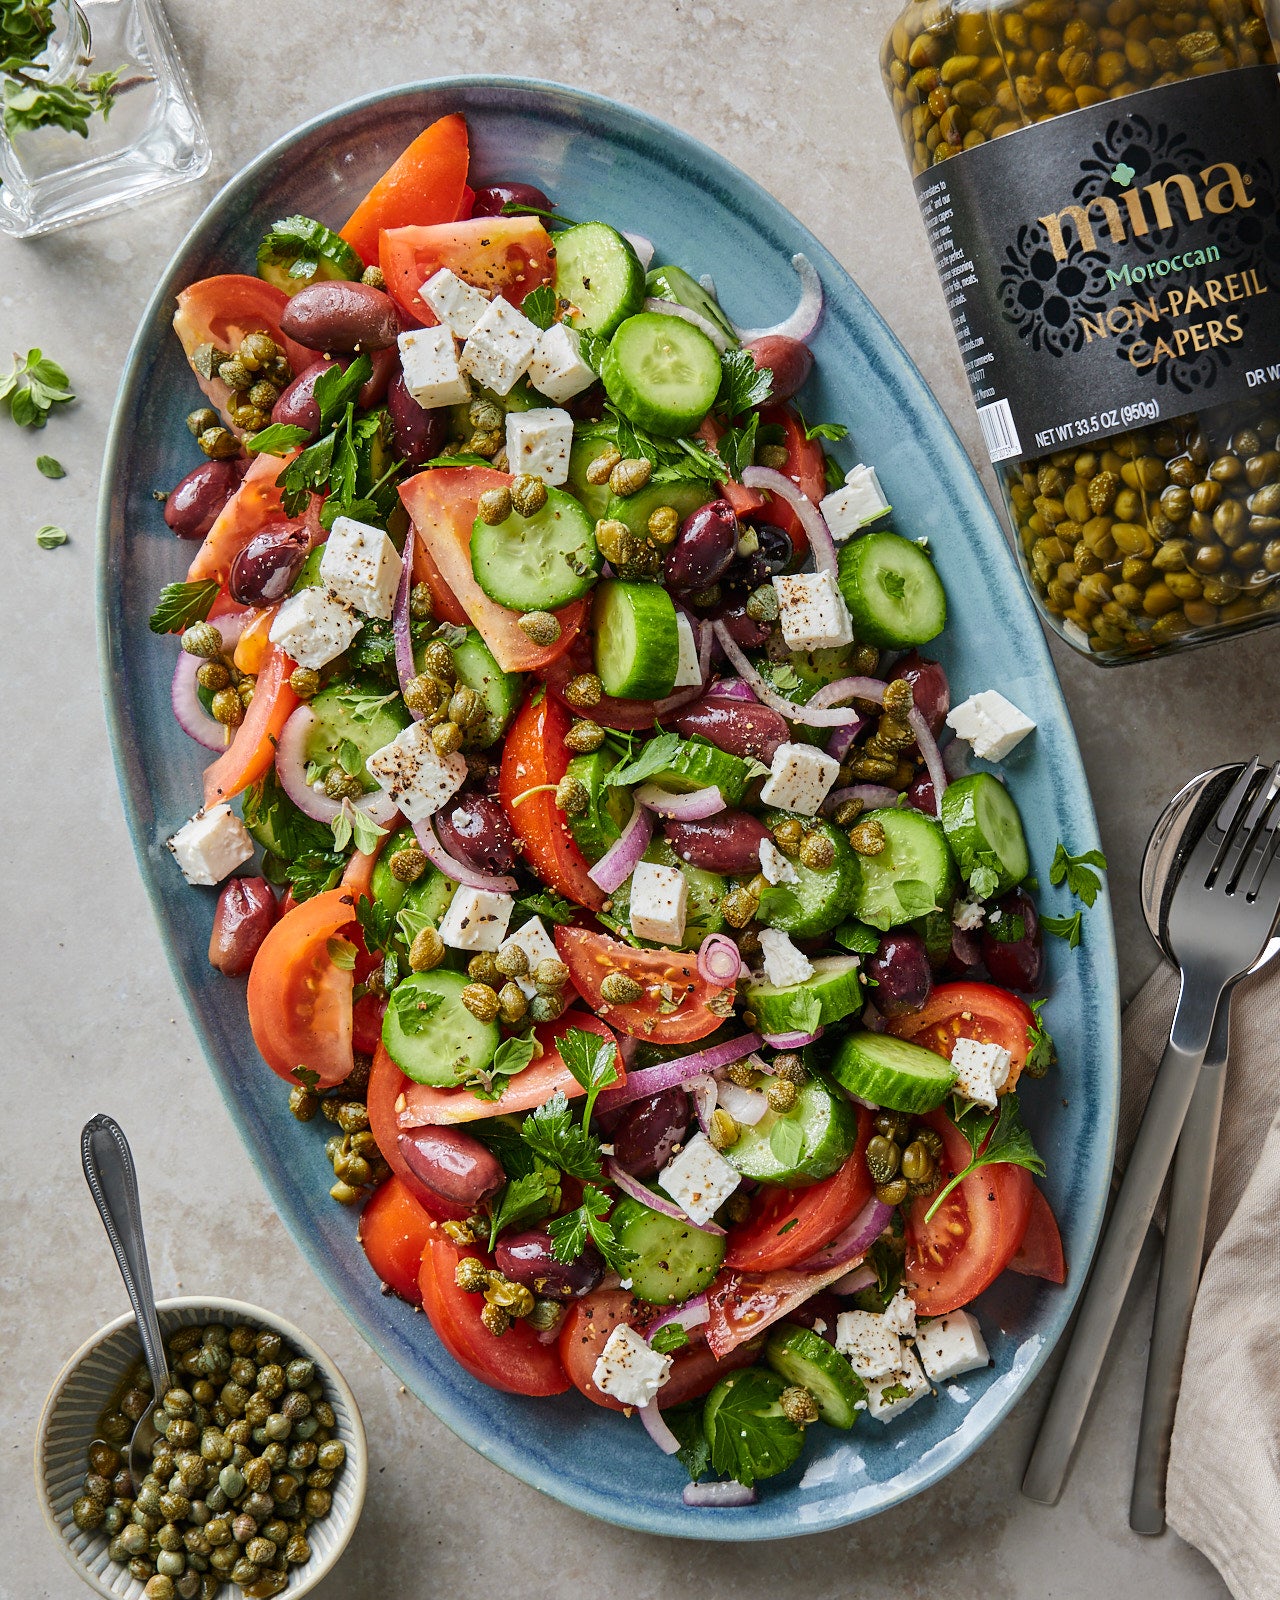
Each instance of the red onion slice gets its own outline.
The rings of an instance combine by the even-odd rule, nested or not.
[[[749,1032],[681,1058],[629,1073],[625,1083],[616,1088],[603,1091],[596,1102],[597,1110],[607,1112],[629,1104],[636,1100],[648,1098],[666,1089],[687,1084],[689,1080],[702,1074],[713,1072],[751,1054],[760,1047],[761,1039],[759,1033]]]
[[[703,1292],[681,1304],[674,1306],[657,1319],[648,1329],[647,1338],[651,1344],[653,1337],[662,1327],[678,1325],[688,1332],[707,1323],[710,1317],[710,1310],[707,1294]]]
[[[642,267],[647,271],[655,252],[655,247],[652,241],[646,237],[637,233],[624,231],[623,236],[631,245],[640,261]]]
[[[940,818],[942,813],[942,797],[948,785],[948,776],[936,741],[923,714],[914,705],[908,715],[908,724],[914,733],[934,788],[935,815]]]
[[[392,625],[398,681],[403,695],[412,677],[417,676],[412,645],[409,600],[411,590],[415,531],[411,523],[406,537],[401,575],[393,606]],[[424,712],[407,706],[414,721],[422,720]]]
[[[756,1504],[758,1497],[755,1487],[748,1488],[734,1480],[720,1481],[689,1483],[682,1490],[682,1502],[689,1507],[710,1507],[731,1508]]]
[[[835,730],[827,741],[826,753],[839,762],[844,763],[858,736],[869,724],[860,714],[857,721]]]
[[[306,750],[307,741],[318,720],[309,707],[303,704],[292,713],[281,732],[275,758],[275,768],[282,787],[299,809],[314,820],[330,825],[341,813],[344,804],[313,788],[306,778],[307,761]],[[396,804],[384,790],[379,789],[349,803],[380,827],[388,827],[398,815]]]
[[[758,698],[751,686],[740,678],[726,678],[713,683],[707,692],[710,699],[729,699],[756,702]]]
[[[685,1224],[697,1230],[723,1236],[726,1230],[713,1222],[697,1223],[676,1203],[661,1195],[655,1193],[634,1176],[625,1170],[613,1157],[608,1157],[605,1164],[605,1171],[610,1180],[624,1193],[654,1211]]]
[[[972,932],[953,925],[951,937],[951,948],[953,956],[966,968],[976,967],[981,960],[981,945],[977,936]]]
[[[889,1223],[893,1208],[873,1197],[849,1226],[825,1247],[798,1265],[794,1270],[798,1272],[817,1272],[863,1256]]]
[[[226,749],[230,730],[207,713],[198,695],[197,673],[203,661],[185,651],[179,650],[171,687],[171,706],[176,720],[183,731],[205,748],[220,753]],[[221,634],[225,649],[232,649],[242,634],[253,611],[228,612],[211,620]]]
[[[710,339],[719,353],[723,354],[729,349],[729,342],[722,330],[708,319],[690,308],[666,299],[650,297],[645,299],[642,307],[645,312],[671,316],[687,322],[696,327]]]
[[[814,1032],[791,1032],[773,1035],[764,1035],[764,1042],[774,1049],[795,1050],[814,1042],[823,1035],[824,1028],[820,1025]]]
[[[637,1413],[647,1433],[662,1452],[667,1455],[675,1455],[680,1447],[680,1442],[662,1418],[656,1397],[647,1404],[637,1408]]]
[[[884,1033],[887,1028],[886,1020],[872,1002],[868,1001],[864,1006],[861,1018],[863,1026],[869,1031],[877,1033]],[[879,1109],[869,1102],[865,1102],[872,1109]]]
[[[869,1265],[864,1264],[855,1268],[830,1286],[830,1292],[839,1295],[851,1295],[878,1282],[876,1270]]]
[[[683,794],[674,794],[655,784],[645,783],[634,792],[634,798],[641,805],[663,817],[679,821],[703,820],[727,808],[719,789],[713,786]]]
[[[695,686],[687,686],[662,700],[653,703],[651,720],[656,721],[668,716],[673,712],[684,708],[703,695],[702,684]]]
[[[970,748],[966,741],[957,738],[950,741],[945,747],[941,748],[941,757],[945,771],[952,782],[969,774],[971,769]]]
[[[866,676],[852,676],[837,680],[822,687],[816,692],[808,703],[814,706],[828,707],[857,698],[877,704],[882,703],[887,684],[883,681]]]
[[[754,667],[735,641],[722,620],[716,620],[713,624],[716,638],[728,659],[740,675],[751,687],[757,699],[794,723],[818,727],[837,727],[860,721],[859,713],[849,707],[815,707],[812,702],[803,705],[792,702],[772,688]]]
[[[709,934],[704,940],[698,951],[697,962],[699,974],[706,983],[721,985],[736,982],[742,970],[742,960],[737,945],[724,934]]]
[[[758,1090],[737,1085],[725,1079],[717,1082],[717,1102],[737,1122],[747,1126],[754,1126],[762,1120],[770,1107],[766,1096]]]
[[[588,877],[607,894],[612,894],[626,880],[642,857],[652,837],[652,813],[642,804],[635,804],[631,817],[619,838],[589,871]]]
[[[419,845],[432,864],[446,876],[463,886],[500,893],[514,894],[519,885],[513,876],[487,874],[457,859],[446,851],[436,835],[431,818],[413,823],[414,833]]]
[[[717,1080],[708,1074],[700,1074],[685,1085],[692,1097],[696,1116],[701,1131],[706,1135],[710,1135],[711,1121],[717,1106]]]
[[[852,800],[861,801],[865,809],[869,810],[894,806],[899,798],[898,792],[883,785],[865,783],[838,789],[829,794],[823,804],[823,810],[829,814],[845,801]]]
[[[837,567],[837,555],[832,535],[820,511],[793,481],[777,470],[754,465],[743,469],[741,481],[745,487],[762,490],[775,494],[794,510],[805,530],[817,570],[835,574]]]
[[[791,264],[800,279],[801,293],[796,307],[788,317],[776,325],[765,327],[747,328],[735,326],[739,338],[745,344],[769,336],[779,336],[805,341],[812,335],[820,319],[823,307],[823,290],[817,270],[803,253],[797,253],[791,257]]]

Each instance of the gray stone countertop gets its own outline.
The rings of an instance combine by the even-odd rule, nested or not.
[[[757,1550],[667,1542],[595,1524],[514,1481],[462,1445],[377,1362],[297,1255],[233,1133],[172,985],[128,844],[100,707],[93,618],[93,525],[99,463],[116,384],[134,326],[157,273],[218,184],[274,137],[353,94],[412,78],[483,71],[538,76],[592,88],[665,118],[724,153],[772,191],[833,249],[897,332],[958,427],[973,460],[983,461],[979,435],[875,63],[892,3],[637,0],[614,16],[581,0],[542,0],[512,8],[401,7],[386,0],[171,0],[169,12],[215,147],[211,177],[176,198],[31,244],[0,239],[0,326],[6,351],[41,344],[71,369],[81,399],[36,439],[0,422],[7,601],[0,645],[11,776],[0,791],[0,850],[9,891],[0,974],[6,1004],[11,1145],[1,1167],[0,1370],[6,1427],[0,1462],[0,1596],[26,1600],[82,1593],[41,1524],[31,1482],[31,1436],[45,1392],[66,1354],[124,1306],[121,1287],[78,1169],[77,1132],[88,1115],[109,1108],[134,1135],[159,1294],[205,1289],[285,1308],[332,1352],[359,1395],[375,1455],[367,1508],[351,1548],[316,1600],[393,1595],[405,1600],[523,1597],[621,1579],[637,1600],[688,1588],[709,1597],[911,1597],[978,1589],[994,1600],[1124,1593],[1131,1600],[1207,1600],[1227,1593],[1208,1563],[1172,1535],[1143,1541],[1126,1528],[1129,1480],[1151,1299],[1150,1263],[1140,1277],[1063,1502],[1051,1511],[1021,1499],[1017,1486],[1047,1389],[1043,1376],[996,1437],[952,1477],[893,1513],[846,1530]],[[1154,963],[1135,897],[1140,849],[1164,798],[1200,768],[1252,751],[1274,723],[1280,635],[1272,633],[1122,672],[1103,672],[1054,645],[1110,859],[1124,993],[1133,993]],[[65,524],[71,543],[46,553],[33,540],[41,522]],[[58,455],[69,477],[49,483],[33,470],[37,448]]]

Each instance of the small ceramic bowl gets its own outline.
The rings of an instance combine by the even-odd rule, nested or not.
[[[134,1315],[126,1313],[93,1335],[67,1361],[49,1393],[40,1418],[35,1441],[35,1477],[44,1519],[79,1576],[106,1600],[143,1600],[144,1584],[108,1558],[108,1536],[80,1530],[73,1519],[72,1506],[82,1490],[88,1446],[97,1435],[98,1421],[124,1376],[142,1356]],[[330,1513],[307,1528],[312,1554],[306,1563],[290,1569],[289,1584],[281,1593],[293,1600],[310,1592],[335,1565],[351,1537],[362,1510],[367,1484],[367,1444],[355,1398],[329,1355],[295,1325],[256,1306],[223,1297],[181,1297],[157,1302],[160,1324],[165,1341],[182,1326],[242,1322],[277,1332],[298,1354],[313,1360],[336,1419],[335,1435],[346,1447],[346,1461],[333,1481]]]

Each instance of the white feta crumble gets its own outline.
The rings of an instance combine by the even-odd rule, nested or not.
[[[456,891],[439,925],[439,934],[442,941],[452,948],[477,952],[496,952],[504,941],[514,904],[513,895],[460,886]]]
[[[659,1173],[656,1182],[697,1225],[710,1221],[718,1208],[738,1187],[741,1175],[720,1154],[700,1130]]]
[[[421,821],[433,815],[456,793],[466,779],[467,769],[465,758],[458,752],[442,757],[436,751],[425,723],[412,723],[389,744],[374,752],[366,761],[366,769],[409,821]]]
[[[540,330],[505,299],[494,298],[466,340],[459,361],[461,370],[483,386],[500,395],[506,395],[528,368],[537,344]]]
[[[499,953],[518,947],[526,954],[530,975],[543,959],[559,959],[555,944],[539,917],[533,916],[507,938],[499,948]],[[515,979],[527,997],[532,998],[537,991],[530,976]]]
[[[838,647],[851,643],[853,635],[851,618],[834,574],[828,571],[779,576],[773,580],[779,604],[779,619],[784,640],[790,649],[807,650]]]
[[[763,958],[763,968],[766,981],[777,987],[788,987],[805,982],[813,975],[814,967],[804,953],[798,949],[786,932],[770,928],[761,928],[759,937]]]
[[[798,881],[798,873],[772,839],[765,838],[761,843],[759,853],[761,871],[767,882],[774,885],[794,883]]]
[[[211,886],[220,882],[254,854],[254,842],[241,820],[225,802],[209,808],[202,808],[166,842],[189,884]]]
[[[762,786],[760,798],[763,804],[807,816],[815,816],[839,774],[839,762],[821,750],[809,744],[783,743],[776,748],[770,767],[770,775]]]
[[[916,1336],[916,1347],[921,1361],[930,1379],[939,1382],[988,1365],[990,1356],[977,1320],[970,1312],[959,1310],[923,1323]]]
[[[848,1358],[858,1376],[865,1381],[888,1376],[902,1370],[903,1346],[899,1335],[887,1326],[883,1317],[873,1312],[855,1310],[839,1314],[836,1325],[836,1348]]]
[[[910,1408],[924,1395],[931,1392],[931,1385],[910,1347],[903,1349],[903,1366],[899,1371],[867,1383],[868,1408],[871,1415],[884,1422]]]
[[[885,1326],[902,1338],[912,1338],[916,1331],[916,1305],[905,1289],[900,1288],[889,1302],[882,1315]]]
[[[312,586],[291,595],[282,602],[269,630],[270,641],[278,646],[301,667],[316,670],[330,662],[348,648],[363,625],[361,619],[346,603],[324,589]]]
[[[954,905],[952,913],[952,923],[963,931],[975,931],[982,926],[985,918],[984,906],[979,902],[960,898]]]
[[[535,389],[558,404],[562,404],[591,386],[596,380],[596,373],[581,357],[579,334],[566,324],[555,324],[541,333],[528,369],[529,380]]]
[[[946,720],[948,725],[958,736],[969,742],[976,756],[994,762],[1002,760],[1029,734],[1035,730],[1036,724],[996,690],[986,690],[973,695],[952,709]]]
[[[997,1107],[998,1093],[1008,1079],[1011,1063],[1011,1052],[998,1045],[961,1036],[955,1041],[950,1058],[956,1077],[954,1091],[969,1100],[992,1110]]]
[[[672,1367],[672,1357],[656,1351],[626,1323],[619,1323],[613,1330],[593,1368],[592,1381],[602,1391],[630,1406],[641,1407],[650,1403],[665,1383]]]
[[[431,309],[442,324],[458,339],[467,338],[487,309],[490,301],[484,293],[455,275],[450,269],[442,267],[423,283],[419,291],[420,297]]]
[[[884,515],[891,509],[884,495],[873,467],[859,464],[846,475],[845,484],[824,497],[820,504],[819,509],[834,539],[844,541],[857,531]]]
[[[458,352],[452,332],[445,326],[410,330],[398,336],[402,373],[406,387],[416,402],[424,409],[435,409],[466,401],[471,393],[469,381],[460,368]]]
[[[557,486],[566,481],[573,438],[573,420],[567,411],[557,408],[541,408],[524,411],[508,411],[506,418],[506,445],[510,472],[535,475],[548,485]]]
[[[388,535],[382,530],[347,516],[338,516],[334,521],[320,558],[319,572],[327,587],[341,600],[368,616],[384,620],[391,618],[395,594],[401,577],[402,561]]]
[[[638,937],[673,946],[678,945],[683,938],[687,913],[688,881],[679,868],[642,861],[636,865],[631,879],[630,914],[631,931]]]
[[[677,670],[673,688],[699,686],[702,682],[702,675],[699,663],[697,642],[690,619],[684,611],[677,610],[676,619],[679,648]]]

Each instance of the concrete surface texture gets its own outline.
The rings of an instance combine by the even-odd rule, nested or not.
[[[0,854],[10,895],[2,932],[10,1143],[0,1169],[5,1224],[0,1252],[0,1380],[5,1424],[0,1463],[0,1597],[73,1599],[81,1591],[41,1524],[31,1484],[30,1439],[44,1394],[66,1353],[123,1307],[122,1289],[78,1167],[77,1132],[88,1114],[109,1108],[134,1135],[159,1295],[203,1288],[285,1308],[335,1354],[363,1405],[374,1454],[367,1510],[351,1548],[316,1600],[393,1595],[405,1600],[517,1598],[622,1579],[635,1600],[686,1589],[711,1597],[910,1597],[976,1588],[994,1600],[1124,1593],[1131,1600],[1209,1600],[1227,1593],[1207,1562],[1171,1535],[1150,1542],[1129,1534],[1125,1515],[1152,1286],[1148,1270],[1135,1293],[1063,1503],[1052,1511],[1021,1500],[1017,1485],[1047,1388],[1043,1377],[998,1436],[952,1478],[894,1513],[851,1529],[757,1551],[664,1542],[594,1524],[511,1480],[455,1439],[377,1363],[309,1273],[274,1215],[223,1111],[167,971],[127,841],[100,709],[93,623],[93,517],[100,454],[122,360],[154,276],[219,183],[280,132],[354,94],[415,77],[477,72],[530,74],[584,86],[658,114],[723,152],[782,199],[840,258],[899,334],[980,462],[980,439],[875,63],[895,0],[682,3],[636,0],[615,16],[579,0],[542,0],[512,8],[403,7],[388,0],[172,0],[168,10],[214,143],[213,174],[177,198],[36,243],[0,242],[0,326],[6,351],[40,344],[70,368],[80,399],[37,440],[0,421],[6,595],[0,640],[9,778],[0,789]],[[1256,748],[1280,684],[1274,632],[1163,663],[1105,674],[1054,646],[1111,859],[1124,985],[1130,994],[1154,962],[1135,895],[1141,846],[1164,798],[1197,769]],[[42,522],[64,524],[71,543],[47,553],[33,539]],[[69,469],[60,483],[36,475],[36,450],[51,450]]]

